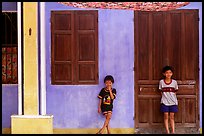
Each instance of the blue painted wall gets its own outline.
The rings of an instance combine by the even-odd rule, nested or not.
[[[51,80],[50,76],[47,77],[47,114],[54,114],[54,128],[98,128],[102,126],[104,122],[104,117],[97,113],[98,100],[97,96],[100,90],[104,85],[103,80],[106,74],[110,74],[114,76],[115,80],[114,86],[117,90],[117,98],[114,102],[114,109],[112,119],[110,123],[111,127],[118,128],[134,128],[134,122],[133,118],[134,112],[134,80],[133,76],[134,56],[134,29],[133,18],[134,16],[133,11],[119,10],[98,10],[99,22],[98,20],[99,31],[99,85],[51,85]],[[76,9],[56,3],[48,2],[46,5],[46,33],[47,63],[46,65],[47,75],[51,74],[51,42],[50,21],[50,10],[69,10]]]

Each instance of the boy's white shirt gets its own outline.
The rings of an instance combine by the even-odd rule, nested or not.
[[[178,101],[176,95],[176,93],[174,92],[162,92],[162,94],[161,103],[162,103],[168,106],[173,105],[178,105]],[[164,81],[164,79],[162,79],[161,81],[160,79],[159,86],[159,90],[163,90],[161,89],[168,87],[172,87],[176,90],[178,90],[178,85],[176,80],[172,79],[172,82],[170,84],[166,84]]]

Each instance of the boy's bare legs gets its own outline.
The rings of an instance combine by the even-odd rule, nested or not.
[[[172,129],[172,133],[175,133],[175,126],[174,117],[174,113],[172,112],[170,112],[170,124]]]
[[[168,134],[169,134],[168,119],[168,112],[164,112],[164,123],[167,135]]]
[[[106,119],[102,128],[100,129],[98,133],[103,133],[104,130],[108,125],[112,115],[112,113],[109,113],[105,115]]]

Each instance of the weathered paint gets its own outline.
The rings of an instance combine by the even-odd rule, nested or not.
[[[110,124],[111,127],[116,128],[134,128],[134,122],[133,118],[134,114],[134,80],[133,76],[134,56],[134,23],[133,25],[134,12],[125,10],[98,10],[99,42],[99,85],[51,85],[51,51],[50,10],[77,10],[79,9],[66,6],[54,2],[49,2],[45,4],[46,18],[46,38],[47,58],[46,69],[48,77],[47,78],[47,114],[54,114],[54,128],[98,128],[102,126],[104,122],[104,117],[98,114],[97,111],[98,100],[97,96],[100,90],[104,86],[103,79],[107,74],[111,74],[115,79],[114,87],[117,89],[117,97],[114,103],[113,115]]]

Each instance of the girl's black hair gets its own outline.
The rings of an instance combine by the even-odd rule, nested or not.
[[[164,73],[169,70],[171,70],[173,73],[173,67],[169,66],[165,66],[164,68],[163,66],[162,73]]]
[[[109,75],[107,75],[104,79],[104,83],[108,80],[110,80],[113,84],[114,82],[114,80],[113,76]]]

